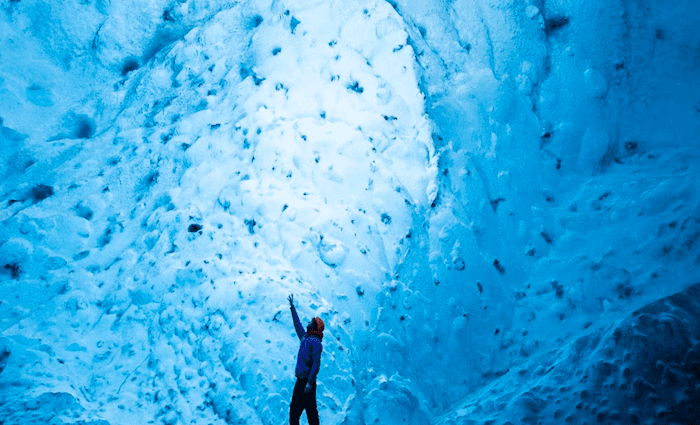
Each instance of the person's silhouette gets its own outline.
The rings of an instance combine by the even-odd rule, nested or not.
[[[295,372],[297,380],[293,392],[290,408],[290,425],[298,425],[301,414],[305,409],[309,425],[319,425],[319,419],[316,401],[316,378],[320,368],[320,361],[323,348],[322,343],[324,323],[320,318],[315,317],[309,321],[305,332],[297,313],[293,301],[293,295],[289,295],[288,299],[296,332],[301,342]]]

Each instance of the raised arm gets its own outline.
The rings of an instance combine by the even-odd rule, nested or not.
[[[295,329],[298,336],[300,340],[304,337],[306,333],[301,323],[294,305],[293,300],[293,295],[290,295],[288,298],[290,305],[293,320]]]

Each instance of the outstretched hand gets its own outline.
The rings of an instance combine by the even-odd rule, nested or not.
[[[290,307],[294,307],[293,298],[293,294],[292,294],[288,296],[288,300],[290,304]]]

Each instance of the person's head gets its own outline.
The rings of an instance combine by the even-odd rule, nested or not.
[[[315,331],[321,333],[322,333],[325,327],[323,320],[317,317],[313,317],[309,322],[307,326],[307,332]]]

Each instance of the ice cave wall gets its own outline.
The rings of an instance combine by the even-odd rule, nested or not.
[[[448,333],[430,349],[439,357],[445,352],[446,362],[436,361],[436,370],[449,370],[434,392],[442,402],[462,391],[453,376],[463,377],[465,393],[474,388],[467,382],[484,383],[537,353],[544,353],[597,322],[607,323],[652,300],[675,292],[697,281],[697,219],[695,135],[697,130],[697,45],[697,5],[687,2],[664,4],[645,2],[571,3],[539,2],[397,2],[397,9],[406,21],[416,54],[427,111],[436,126],[433,139],[440,156],[438,175],[441,183],[438,206],[429,213],[426,243],[431,244],[430,254],[412,250],[413,258],[401,264],[401,273],[439,308],[412,317]],[[668,34],[683,34],[689,38],[671,43]]]
[[[697,281],[697,155],[694,150],[698,124],[698,6],[693,2],[391,2],[316,3],[144,2],[21,2],[3,2],[2,75],[3,230],[4,278],[3,298],[4,376],[8,409],[19,411],[42,394],[68,394],[66,411],[86,420],[105,417],[111,424],[147,417],[165,420],[274,421],[284,417],[291,378],[283,365],[292,364],[282,298],[294,291],[330,323],[327,349],[322,414],[326,422],[427,421],[518,365],[547,365],[554,361],[551,350]],[[251,162],[304,176],[291,186]],[[338,74],[342,89],[313,88],[314,79]],[[375,230],[352,238],[341,230],[356,226]],[[302,172],[329,159],[337,170]],[[324,64],[338,52],[350,59],[334,68]],[[365,172],[349,177],[358,169],[371,170],[372,192],[366,192]],[[391,65],[403,65],[408,77],[400,77]],[[289,244],[301,235],[306,247]],[[281,70],[269,57],[285,59]],[[351,190],[352,203],[338,194]],[[70,322],[72,332],[55,330]]]

